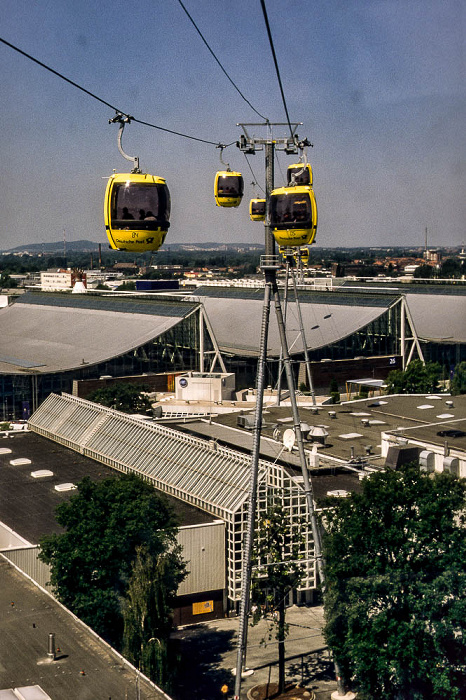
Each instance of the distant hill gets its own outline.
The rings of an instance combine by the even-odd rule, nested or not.
[[[238,249],[245,250],[260,250],[264,247],[259,244],[244,243],[226,244],[215,242],[201,243],[165,244],[160,252],[167,251],[237,251]],[[55,242],[39,243],[23,245],[13,248],[0,251],[7,254],[22,253],[38,254],[42,253],[63,255],[64,249],[64,245],[63,240]],[[84,240],[66,241],[66,253],[76,252],[85,253],[98,251],[99,242]],[[110,250],[106,241],[101,242],[102,248],[102,252]]]
[[[23,245],[13,248],[1,251],[3,253],[29,253],[33,254],[48,253],[57,253],[63,256],[64,248],[63,240],[56,242],[48,242]],[[80,240],[76,241],[66,241],[66,252],[89,252],[98,251],[98,242],[86,240]]]

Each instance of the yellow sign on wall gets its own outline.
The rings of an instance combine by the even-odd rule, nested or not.
[[[212,599],[211,601],[207,601],[195,603],[193,603],[192,608],[192,614],[195,615],[208,613],[212,613],[214,610],[214,603]]]

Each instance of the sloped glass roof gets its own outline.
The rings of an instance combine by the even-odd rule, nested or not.
[[[124,471],[132,470],[149,479],[157,488],[182,500],[196,505],[206,511],[217,515],[221,512],[225,517],[236,512],[248,498],[251,458],[246,455],[160,425],[154,425],[66,394],[61,395],[51,394],[34,413],[29,422],[30,429],[42,435],[51,437],[87,456]],[[259,465],[259,481],[266,476],[267,463],[261,461]]]
[[[49,307],[107,311],[122,313],[184,317],[193,311],[197,304],[193,301],[189,302],[184,299],[171,300],[159,295],[153,298],[145,298],[134,296],[108,295],[93,295],[89,293],[80,295],[56,292],[52,293],[29,292],[17,298],[15,304],[24,304]]]

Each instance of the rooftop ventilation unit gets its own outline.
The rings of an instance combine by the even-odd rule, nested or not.
[[[32,462],[30,459],[26,458],[18,458],[16,459],[10,460],[10,465],[13,466],[22,466],[31,464]]]
[[[7,454],[11,454],[12,452],[13,451],[9,448],[0,448],[0,455]]]
[[[327,437],[328,437],[328,432],[324,427],[320,426],[315,426],[310,429],[308,436],[308,440],[312,440],[314,442],[318,442],[324,445]]]
[[[238,427],[242,427],[248,430],[252,430],[254,428],[255,418],[253,415],[241,415],[237,417],[237,425]]]
[[[431,473],[435,471],[435,455],[432,451],[424,450],[420,452],[419,459],[419,466],[421,472],[426,472]]]
[[[300,428],[303,438],[303,439],[307,440],[311,429],[311,427],[308,423],[304,422],[300,422]]]
[[[443,471],[449,472],[458,476],[459,474],[459,459],[455,457],[447,457],[449,456],[443,458]]]

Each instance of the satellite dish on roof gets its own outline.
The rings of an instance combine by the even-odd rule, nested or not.
[[[289,428],[284,431],[283,438],[283,446],[291,452],[295,444],[296,440],[296,438],[294,430]]]

